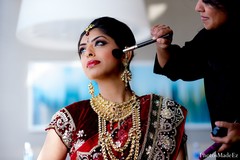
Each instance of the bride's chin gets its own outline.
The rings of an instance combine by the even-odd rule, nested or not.
[[[97,79],[98,77],[98,75],[96,74],[89,74],[87,75],[88,79],[93,80]]]

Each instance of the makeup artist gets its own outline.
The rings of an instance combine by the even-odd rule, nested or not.
[[[217,154],[217,159],[240,159],[240,126],[239,122],[240,118],[240,99],[240,80],[239,82],[240,65],[239,57],[240,51],[240,13],[239,8],[240,4],[240,0],[198,0],[196,4],[195,9],[200,15],[201,20],[204,27],[196,35],[191,41],[186,42],[184,46],[180,46],[172,43],[172,38],[168,39],[158,38],[156,43],[157,53],[155,61],[154,70],[155,74],[160,74],[166,76],[173,81],[180,79],[187,81],[192,81],[200,79],[204,79],[205,93],[210,115],[212,129],[216,126],[226,128],[228,133],[223,137],[214,137],[210,134],[211,139],[216,142],[222,144],[218,151],[221,154]],[[172,29],[165,25],[159,24],[152,27],[151,33],[154,38],[167,34],[173,34]]]
[[[134,55],[132,51],[122,52],[125,48],[135,45],[135,39],[133,33],[127,25],[111,17],[101,17],[94,20],[83,32],[80,37],[78,45],[78,51],[83,70],[86,75],[90,80],[89,91],[91,95],[91,99],[82,100],[69,105],[56,112],[47,128],[47,136],[37,160],[65,160],[68,153],[71,160],[121,160],[154,159],[185,160],[187,156],[186,153],[186,136],[184,132],[187,110],[182,106],[176,102],[168,98],[159,95],[149,94],[140,96],[131,89],[130,85],[131,77],[130,64]],[[91,84],[91,80],[97,82],[99,93],[94,92],[95,87]],[[114,52],[117,48],[120,52]]]

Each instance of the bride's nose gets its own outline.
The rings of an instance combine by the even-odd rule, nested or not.
[[[86,54],[88,58],[90,57],[94,57],[95,55],[94,50],[92,46],[87,47],[87,51],[86,49],[87,54]]]
[[[88,59],[90,57],[92,57],[96,55],[91,52],[90,51],[87,55]]]

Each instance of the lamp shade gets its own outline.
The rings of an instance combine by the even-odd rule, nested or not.
[[[17,38],[21,41],[25,43],[33,46],[47,49],[64,50],[77,50],[77,44],[80,34],[87,26],[90,22],[96,18],[103,16],[108,16],[113,17],[127,24],[132,30],[134,34],[137,41],[138,42],[145,40],[150,37],[150,27],[146,12],[145,4],[143,0],[22,0],[17,27],[16,34]]]

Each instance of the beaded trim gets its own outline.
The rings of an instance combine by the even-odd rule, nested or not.
[[[142,159],[159,159],[170,160],[171,156],[171,155],[174,151],[176,147],[176,141],[177,129],[176,129],[184,119],[184,116],[181,109],[179,104],[170,99],[155,95],[153,95],[153,103],[152,110],[148,113],[150,113],[149,124],[147,132],[147,136],[146,134],[143,145],[142,150],[139,156]]]
[[[67,110],[68,109],[63,108],[54,114],[50,123],[47,128],[47,129],[52,128],[56,129],[55,130],[62,139],[66,146],[69,148],[71,147],[71,142],[72,142],[71,138],[72,132],[76,130],[76,127],[72,118],[70,114]]]

